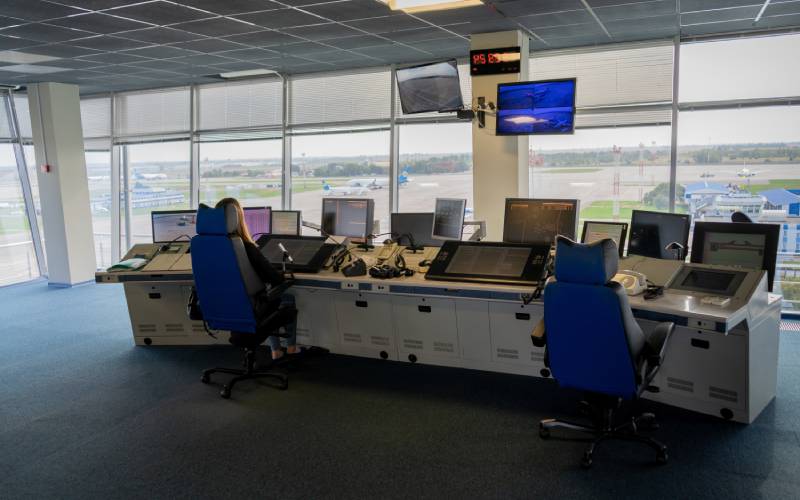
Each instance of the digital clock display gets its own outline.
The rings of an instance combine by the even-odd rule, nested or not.
[[[520,47],[508,47],[506,48],[485,49],[473,50],[470,53],[470,71],[471,75],[485,75],[500,74],[519,73],[520,69]]]

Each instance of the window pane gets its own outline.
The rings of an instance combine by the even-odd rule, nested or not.
[[[399,160],[400,170],[399,211],[404,212],[433,212],[436,197],[451,198],[467,198],[468,214],[472,208],[473,185],[472,162],[472,123],[456,123],[454,124],[433,124],[403,125],[399,127]]]
[[[537,198],[578,199],[580,203],[580,220],[576,237],[580,237],[583,220],[629,220],[633,209],[669,211],[670,127],[664,126],[630,127],[606,129],[577,129],[574,135],[532,137],[531,142],[530,166],[531,196]],[[685,211],[685,207],[678,205],[676,211]]]
[[[794,63],[800,50],[800,34],[785,35],[685,44],[681,46],[680,63],[680,102],[687,102],[794,96],[800,95],[800,66]]]
[[[13,147],[9,144],[0,144],[0,286],[28,280],[38,277],[39,273],[29,225],[27,218]]]
[[[389,224],[389,147],[390,135],[388,131],[374,131],[301,136],[293,136],[292,141],[292,210],[301,210],[303,219],[319,224],[321,220],[322,196],[375,199],[375,219],[380,221],[380,232],[388,232]],[[314,233],[305,230],[309,235]]]
[[[128,158],[130,191],[125,199],[130,200],[132,216],[131,225],[132,244],[152,242],[152,231],[150,213],[154,210],[190,209],[190,148],[189,141],[171,142],[125,145],[126,153]]]
[[[98,152],[90,152],[86,151],[85,156],[90,200],[97,269],[105,269],[112,264],[111,245],[111,156],[110,151]]]
[[[37,172],[38,166],[36,160],[34,147],[31,143],[23,146],[24,158],[25,158],[28,175],[30,182],[35,211],[38,225],[42,242],[42,250],[46,265],[46,244],[42,217],[41,204],[38,182],[38,176]],[[19,109],[16,111],[19,113]]]
[[[800,197],[797,203],[785,203],[800,192],[800,106],[781,106],[756,108],[687,112],[681,112],[679,122],[678,189],[684,196],[694,220],[729,221],[732,211],[742,211],[758,222],[781,223],[783,227],[778,247],[778,265],[774,288],[775,293],[784,293],[784,309],[800,310],[800,279],[794,267],[800,264]]]
[[[200,201],[211,206],[221,199],[227,197],[237,198],[243,206],[270,206],[275,209],[281,209],[282,161],[282,140],[259,140],[255,141],[242,141],[201,143],[199,147],[200,189]]]

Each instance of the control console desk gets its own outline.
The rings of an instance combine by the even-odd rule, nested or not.
[[[298,320],[298,342],[327,348],[335,353],[500,372],[539,377],[550,375],[544,364],[544,350],[531,345],[530,333],[543,316],[543,303],[531,299],[532,287],[509,284],[433,281],[418,272],[414,276],[384,280],[365,276],[348,278],[337,272],[325,270],[318,273],[297,273],[295,284],[289,291],[295,296],[300,313]],[[718,298],[720,293],[689,289],[674,280],[685,269],[730,271],[730,269],[637,257],[620,261],[620,269],[636,269],[666,288],[662,297],[650,301],[634,295],[629,299],[637,321],[646,331],[662,321],[673,321],[677,326],[669,344],[664,364],[654,382],[660,391],[643,396],[663,403],[745,423],[752,422],[775,395],[780,304],[780,297],[767,293],[766,274],[760,271],[746,271],[727,301],[709,301],[708,297]],[[136,345],[196,345],[228,342],[225,336],[208,337],[201,322],[188,321],[185,311],[192,284],[191,269],[177,269],[161,272],[134,271],[96,274],[99,283],[123,283]],[[407,267],[420,271],[423,254],[406,253]],[[372,251],[359,254],[369,260]]]

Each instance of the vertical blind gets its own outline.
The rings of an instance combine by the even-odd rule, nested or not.
[[[188,134],[190,130],[190,87],[179,87],[140,92],[121,93],[115,96],[115,130],[118,137],[146,135],[154,139],[167,134]]]
[[[391,72],[387,69],[372,69],[372,70],[344,73],[330,73],[295,76],[290,81],[290,125],[314,125],[353,121],[389,120],[391,112]]]
[[[243,82],[233,82],[200,86],[197,90],[198,130],[211,130],[234,129],[261,127],[280,127],[282,123],[283,88],[282,81],[278,78],[270,78]]]
[[[94,97],[81,99],[80,106],[82,127],[84,139],[84,149],[88,151],[105,151],[110,148],[111,138],[111,97]]]

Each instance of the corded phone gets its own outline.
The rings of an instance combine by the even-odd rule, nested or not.
[[[398,253],[402,251],[404,247],[402,247],[395,243],[383,244],[376,253],[375,257],[378,263],[382,263],[386,261],[394,258]]]
[[[631,296],[643,293],[647,290],[647,279],[644,274],[630,270],[619,270],[612,279],[612,280],[623,286],[627,295]]]

